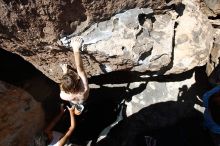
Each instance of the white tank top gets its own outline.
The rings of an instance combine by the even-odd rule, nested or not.
[[[77,95],[74,95],[70,93],[71,94],[65,93],[65,92],[61,90],[60,93],[61,100],[62,99],[68,101],[69,101],[76,104],[79,103],[79,104],[83,103],[84,100],[80,98],[75,97],[73,97]]]

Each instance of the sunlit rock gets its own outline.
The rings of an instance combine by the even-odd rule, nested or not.
[[[220,84],[220,73],[219,75],[220,69],[219,63],[220,51],[220,30],[219,32],[216,28],[215,30],[215,38],[213,43],[213,47],[210,53],[210,57],[208,62],[207,65],[206,71],[208,76],[210,76],[210,81],[215,84]]]
[[[220,0],[204,0],[207,5],[214,13],[219,14],[220,14]]]
[[[180,73],[191,69],[197,66],[202,66],[206,64],[208,60],[210,51],[212,48],[213,40],[214,36],[213,33],[213,29],[207,18],[200,10],[199,4],[194,1],[183,1],[184,6],[183,7],[182,16],[181,16],[177,19],[175,31],[175,43],[173,55],[173,62],[172,66],[174,66],[165,74],[174,73]]]
[[[88,76],[98,75],[121,70],[129,70],[141,72],[149,71],[158,74],[176,74],[184,72],[198,66],[201,66],[207,63],[213,40],[213,29],[206,15],[202,12],[198,1],[171,1],[167,3],[164,1],[143,1],[114,1],[114,3],[105,3],[102,1],[91,2],[85,1],[81,2],[77,1],[65,2],[67,3],[60,2],[30,3],[1,2],[2,7],[1,11],[4,12],[0,18],[1,22],[0,24],[1,30],[0,46],[4,49],[18,54],[26,60],[30,62],[52,80],[59,82],[62,75],[60,64],[65,63],[75,68],[72,53],[68,47],[70,37],[78,35],[82,36],[85,41],[82,56],[84,65]],[[43,11],[46,6],[49,11]],[[12,11],[8,12],[9,6]],[[29,4],[34,9],[30,9]]]

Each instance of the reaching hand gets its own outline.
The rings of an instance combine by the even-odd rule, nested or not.
[[[78,110],[76,110],[78,109],[74,107],[76,106],[72,106],[71,108],[67,106],[68,110],[69,110],[70,114],[76,115],[80,115],[82,112]]]
[[[75,38],[71,38],[71,42],[70,45],[72,48],[74,52],[79,52],[81,47],[82,47],[83,39],[79,37],[73,37]]]
[[[69,109],[70,114],[74,115],[75,110],[75,106],[69,107],[67,105],[68,111]]]

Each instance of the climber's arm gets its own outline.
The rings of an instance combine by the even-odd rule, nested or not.
[[[70,126],[68,130],[64,135],[58,142],[59,146],[64,146],[67,140],[68,140],[75,128],[75,117],[74,116],[75,112],[74,114],[75,107],[71,107],[70,109],[68,106],[68,108],[70,115]]]
[[[73,49],[75,61],[75,65],[76,65],[77,72],[82,81],[84,88],[84,95],[87,99],[89,93],[89,89],[87,76],[83,66],[83,62],[81,56],[80,49],[82,45],[82,39],[79,37],[75,38],[74,37],[71,41],[71,45]]]

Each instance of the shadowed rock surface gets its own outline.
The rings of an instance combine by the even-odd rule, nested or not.
[[[1,101],[0,112],[1,110],[0,117],[0,127],[1,131],[0,136],[0,145],[3,146],[11,146],[15,145],[18,146],[22,146],[27,145],[31,141],[34,134],[40,129],[44,126],[44,113],[40,103],[35,101],[33,97],[30,94],[23,90],[19,88],[9,84],[2,81],[0,81],[0,91]]]
[[[137,113],[123,120],[117,125],[113,128],[110,131],[106,138],[105,138],[98,143],[97,146],[112,146],[110,145],[119,146],[145,146],[149,142],[147,137],[150,137],[157,141],[155,146],[175,146],[177,145],[182,146],[199,145],[203,146],[212,145],[210,138],[207,133],[203,128],[202,118],[202,114],[196,110],[188,107],[184,105],[186,103],[179,102],[169,101],[167,102],[162,102],[148,106],[148,107],[144,108]]]

